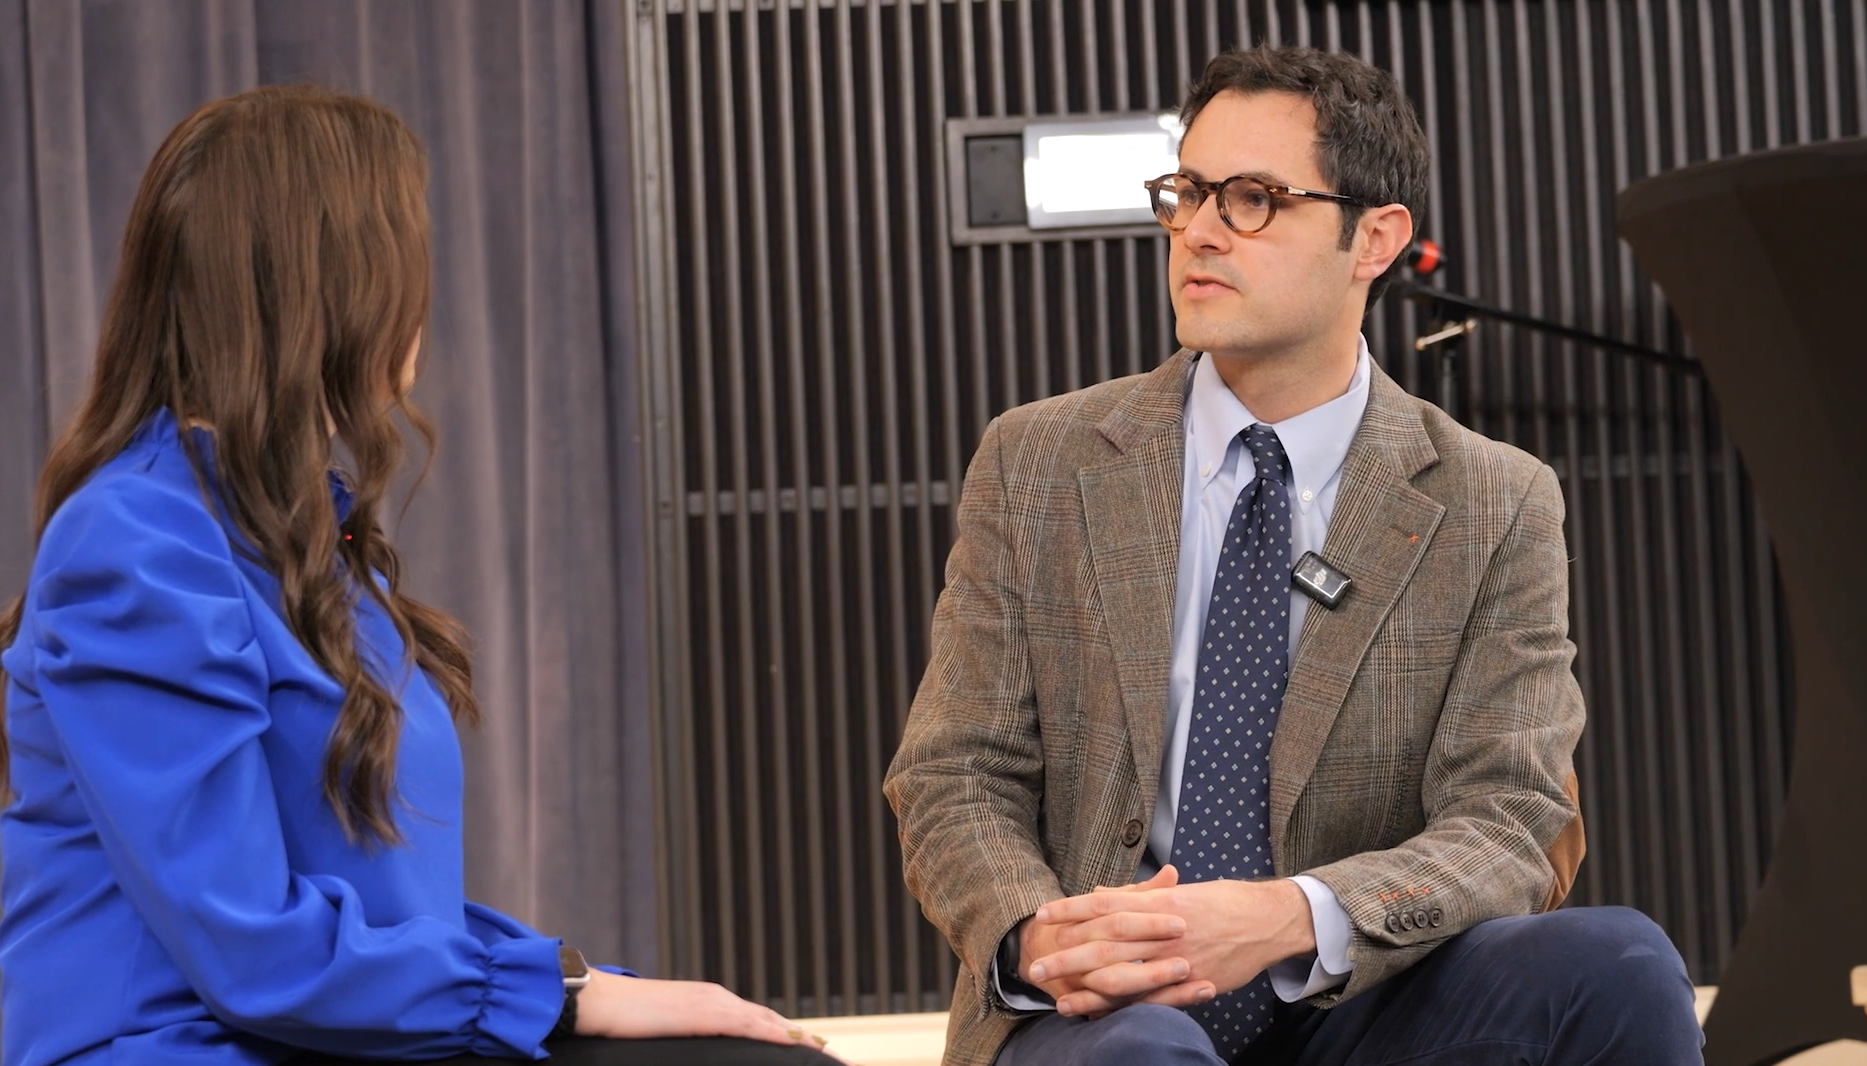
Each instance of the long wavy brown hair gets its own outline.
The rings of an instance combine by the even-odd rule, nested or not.
[[[369,595],[389,614],[416,662],[442,690],[456,720],[478,721],[465,633],[451,618],[401,593],[402,563],[378,521],[405,450],[398,413],[421,435],[431,458],[436,434],[406,394],[410,364],[431,304],[426,158],[416,138],[392,112],[370,100],[314,87],[267,87],[207,104],[173,129],[148,167],[130,213],[86,399],[52,449],[37,488],[35,544],[58,507],[162,409],[213,432],[212,469],[183,432],[207,498],[245,539],[241,547],[279,578],[282,614],[296,637],[346,692],[322,764],[324,792],[350,839],[397,844],[395,769],[403,711],[359,654],[353,620],[359,596]],[[340,467],[355,497],[340,527],[327,476]],[[0,614],[0,647],[11,645],[21,624],[23,596]],[[0,733],[0,776],[6,773],[4,733]],[[358,575],[383,574],[387,589]]]

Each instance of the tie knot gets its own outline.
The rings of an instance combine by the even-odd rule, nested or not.
[[[1287,483],[1289,479],[1289,466],[1286,453],[1274,430],[1266,424],[1256,423],[1246,429],[1243,436],[1245,444],[1252,454],[1258,477],[1281,483]]]

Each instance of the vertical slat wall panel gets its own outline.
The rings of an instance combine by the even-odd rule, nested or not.
[[[774,722],[779,768],[801,769],[801,776],[785,778],[774,809],[780,826],[794,826],[778,850],[790,860],[780,868],[781,890],[802,895],[804,912],[787,911],[789,944],[808,943],[808,954],[786,947],[785,1002],[828,1002],[830,984],[829,893],[827,864],[821,861],[829,834],[824,793],[815,783],[823,780],[822,709],[816,597],[797,594],[821,553],[812,507],[793,505],[786,528],[772,538],[777,543],[789,532],[791,556],[772,563],[780,571],[780,595],[774,599],[768,639],[781,647],[783,634],[795,634],[794,655],[773,656],[772,671],[789,682],[776,691],[770,708],[775,719],[786,706],[797,708],[795,721]],[[777,309],[783,319],[788,420],[794,436],[809,423],[807,368],[811,358],[806,346],[800,271],[798,107],[791,92],[775,96],[776,195],[781,227],[775,239],[783,254],[769,261],[782,283],[782,300]],[[817,73],[811,63],[793,58],[793,20],[776,19],[769,57],[775,85],[790,85]],[[765,449],[773,456],[789,450],[787,473],[790,488],[812,484],[809,443],[793,439],[788,449]],[[756,16],[748,9],[746,39],[758,41]],[[785,489],[776,480],[766,486],[766,500],[779,499]],[[801,754],[791,744],[791,726],[802,739]],[[801,827],[791,820],[790,810],[803,810]],[[766,51],[748,47],[749,58]]]
[[[779,761],[769,765],[769,787],[758,788],[766,768],[760,765],[764,749],[787,750],[793,706],[785,677],[791,665],[774,659],[772,684],[765,700],[741,699],[746,729],[770,743],[742,747],[744,798],[753,808],[769,799],[778,825],[792,825],[791,762]],[[771,969],[763,964],[767,950],[784,959],[798,959],[797,849],[764,841],[764,852],[749,851],[748,860],[769,866],[776,883],[766,894],[775,904],[771,927],[775,936],[760,936],[753,967],[754,983],[748,994],[757,998],[795,1000],[800,996],[800,967],[793,964]],[[769,649],[771,634],[782,632],[787,623],[784,592],[783,515],[778,508],[767,508],[758,529],[760,574],[745,569],[745,589],[762,587],[765,601],[762,621],[753,604],[742,604],[741,632],[759,624],[761,631],[750,639]],[[773,345],[774,330],[772,288],[779,278],[773,271],[759,271],[750,279],[754,305],[751,334],[755,349],[758,426],[771,427],[776,419],[778,360]],[[769,262],[774,213],[763,198],[747,201],[745,238],[751,263]],[[763,498],[774,499],[780,490],[779,448],[757,447],[756,463]],[[763,83],[764,48],[740,49],[742,84],[749,88]],[[743,166],[751,187],[765,188],[769,180],[766,152],[749,151]],[[774,117],[753,109],[746,116],[753,131],[751,144],[764,143],[764,125]],[[737,16],[741,37],[757,38],[756,11],[746,7]]]
[[[1359,0],[645,0],[634,5],[638,133],[659,244],[642,249],[655,504],[664,630],[655,689],[665,769],[664,865],[676,905],[664,948],[679,975],[718,979],[794,1014],[940,1009],[955,962],[901,887],[893,823],[877,791],[921,669],[963,469],[988,418],[1012,405],[1154,365],[1173,347],[1162,237],[951,247],[942,127],[946,118],[1170,109],[1208,56],[1223,46],[1269,40],[1340,48],[1395,70],[1420,110],[1436,160],[1423,231],[1452,252],[1442,283],[1456,292],[1650,346],[1684,351],[1686,338],[1613,231],[1612,199],[1630,181],[1686,163],[1815,138],[1859,135],[1867,102],[1867,0],[1469,0],[1438,4]],[[1701,379],[1516,328],[1485,324],[1453,357],[1454,392],[1443,391],[1440,356],[1410,343],[1436,325],[1418,306],[1393,301],[1369,317],[1370,344],[1395,378],[1480,430],[1535,452],[1556,467],[1569,503],[1574,629],[1591,722],[1578,754],[1592,845],[1576,901],[1639,906],[1669,929],[1699,980],[1715,979],[1765,868],[1784,789],[1792,700],[1773,562],[1754,497]]]

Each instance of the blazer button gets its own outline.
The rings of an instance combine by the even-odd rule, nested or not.
[[[1413,930],[1415,926],[1413,915],[1407,912],[1401,912],[1399,916],[1399,923],[1404,930]]]
[[[1415,927],[1423,929],[1429,927],[1429,916],[1426,910],[1422,908],[1413,913]]]
[[[1443,924],[1444,917],[1443,910],[1437,907],[1433,907],[1429,914],[1429,925],[1436,928]]]
[[[1385,924],[1387,930],[1391,933],[1397,934],[1402,931],[1400,920],[1396,915],[1390,914],[1387,918]]]
[[[1138,844],[1143,836],[1144,827],[1139,819],[1131,819],[1123,829],[1122,839],[1123,846],[1132,847]]]

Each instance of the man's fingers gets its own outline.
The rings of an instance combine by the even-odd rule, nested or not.
[[[1140,882],[1138,887],[1143,886],[1147,888],[1159,888],[1172,887],[1178,884],[1179,878],[1177,869],[1171,864],[1166,864],[1151,877],[1144,882]]]
[[[1082,975],[1114,963],[1151,959],[1178,943],[1178,938],[1155,941],[1097,941],[1058,951],[1034,961],[1031,967],[1032,980],[1039,983]]]
[[[1179,882],[1179,873],[1172,864],[1167,864],[1145,881],[1124,885],[1094,887],[1090,892],[1049,903],[1039,910],[1032,920],[1041,923],[1059,923],[1069,921],[1081,921],[1085,914],[1107,914],[1110,910],[1100,909],[1098,901],[1112,894],[1138,894],[1160,889],[1175,887]]]
[[[1186,980],[1190,974],[1190,966],[1184,958],[1173,957],[1164,959],[1118,963],[1095,970],[1083,975],[1081,982],[1084,988],[1110,998],[1133,998],[1143,996]]]
[[[1142,995],[1112,997],[1087,989],[1073,991],[1057,998],[1058,1011],[1066,1015],[1093,1018],[1104,1016],[1114,1010],[1135,1003],[1150,1003],[1183,1008],[1210,1001],[1217,993],[1215,986],[1206,980],[1189,980],[1161,987]]]
[[[1068,993],[1055,997],[1058,1012],[1063,1015],[1093,1019],[1102,1017],[1128,1004],[1132,999],[1109,997],[1087,989],[1078,988]]]
[[[1135,998],[1132,1002],[1153,1003],[1176,1007],[1187,1007],[1208,1001],[1217,994],[1215,986],[1204,980],[1192,980],[1166,986]]]
[[[1147,880],[1129,884],[1110,886],[1095,886],[1092,893],[1113,892],[1127,892],[1146,891],[1158,888],[1172,887],[1178,883],[1178,871],[1170,863]]]
[[[1189,980],[1156,989],[1144,995],[1112,997],[1087,989],[1071,992],[1056,999],[1059,1014],[1095,1019],[1104,1016],[1119,1008],[1135,1003],[1153,1003],[1179,1008],[1189,1007],[1211,1000],[1216,994],[1216,989],[1210,982],[1202,980]]]
[[[1185,934],[1186,920],[1176,915],[1147,912],[1122,911],[1117,913],[1062,927],[1057,931],[1057,943],[1065,948],[1100,940],[1135,942],[1175,939]]]
[[[1060,924],[1066,922],[1082,921],[1086,918],[1109,913],[1112,905],[1104,902],[1118,897],[1135,895],[1129,888],[1112,888],[1098,887],[1087,894],[1052,901],[1039,908],[1029,921],[1033,924]]]
[[[1146,891],[1116,891],[1096,892],[1053,901],[1041,907],[1031,921],[1041,924],[1068,924],[1122,912],[1158,912],[1162,910],[1163,899],[1153,888]]]

